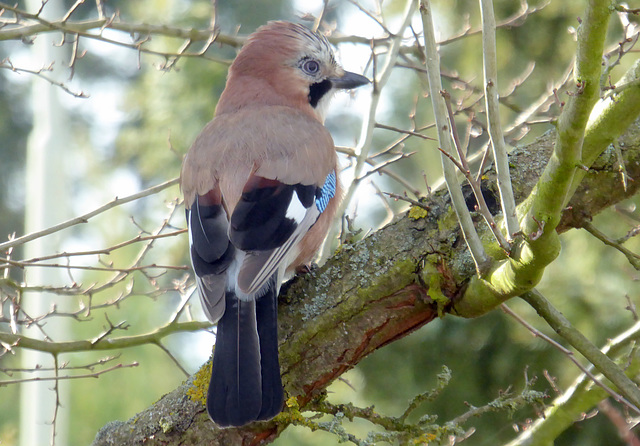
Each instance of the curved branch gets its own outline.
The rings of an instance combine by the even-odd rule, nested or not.
[[[470,317],[478,316],[502,302],[532,289],[540,280],[545,269],[559,254],[560,242],[556,230],[565,207],[571,196],[574,175],[581,162],[583,143],[588,120],[600,93],[600,79],[605,38],[611,12],[608,0],[591,0],[588,4],[579,30],[574,74],[576,85],[565,105],[558,122],[554,150],[533,191],[517,209],[524,236],[510,254],[509,258],[494,263],[485,277],[473,277],[464,299],[455,305],[458,314]],[[633,116],[638,116],[640,105],[627,104],[624,108]],[[493,258],[505,258],[497,252]],[[601,152],[606,147],[598,147]]]

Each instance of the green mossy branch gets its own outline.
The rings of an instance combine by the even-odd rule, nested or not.
[[[571,323],[538,292],[533,290],[523,294],[522,298],[533,307],[540,316],[560,335],[574,348],[582,354],[595,368],[612,382],[622,394],[626,396],[636,408],[640,407],[640,390],[636,384],[629,379],[618,365],[617,365],[599,349],[592,344],[585,336],[573,327]]]
[[[640,87],[634,84],[640,70],[638,63],[623,78],[620,83],[630,86],[598,102],[605,36],[611,12],[609,1],[597,0],[589,3],[578,33],[577,56],[574,73],[575,89],[571,92],[558,121],[553,153],[532,192],[518,207],[518,213],[524,233],[508,257],[500,255],[481,277],[473,276],[463,297],[455,303],[454,313],[466,317],[476,317],[491,310],[504,301],[533,289],[541,278],[545,268],[556,258],[560,251],[560,242],[556,229],[561,220],[565,208],[586,173],[577,167],[584,165],[590,166],[594,161],[629,125],[640,113]],[[599,107],[594,109],[597,102]]]
[[[582,159],[582,149],[586,126],[594,106],[600,95],[600,82],[605,39],[611,13],[609,0],[590,0],[587,4],[585,15],[578,28],[576,58],[574,69],[574,90],[570,92],[557,123],[557,135],[553,154],[533,192],[523,206],[519,214],[523,216],[522,227],[525,233],[532,233],[538,231],[538,222],[545,222],[544,232],[553,232],[560,220],[562,211],[569,199],[568,195],[574,174]]]

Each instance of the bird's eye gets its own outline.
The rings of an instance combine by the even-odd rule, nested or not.
[[[315,75],[319,72],[320,68],[320,67],[319,63],[315,60],[311,59],[308,59],[302,64],[302,68],[304,72],[310,75]]]

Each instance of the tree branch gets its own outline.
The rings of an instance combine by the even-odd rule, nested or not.
[[[31,241],[41,237],[46,236],[67,228],[80,224],[87,223],[89,219],[94,217],[108,210],[126,203],[151,195],[179,183],[179,178],[175,178],[137,193],[121,198],[116,197],[114,200],[98,208],[83,215],[66,221],[43,230],[12,239],[6,242],[0,244],[0,252],[4,251]]]
[[[86,340],[55,342],[46,341],[28,337],[18,334],[0,332],[0,343],[4,343],[18,347],[55,354],[74,352],[91,351],[113,350],[157,343],[166,336],[176,333],[183,332],[192,332],[209,328],[213,325],[207,321],[187,321],[189,322],[171,323],[157,329],[151,333],[117,338],[110,338],[102,335],[93,340]]]
[[[480,0],[483,31],[483,57],[484,91],[488,127],[497,175],[497,182],[507,235],[507,239],[511,241],[514,235],[520,232],[519,224],[516,214],[516,208],[512,188],[506,149],[499,112],[497,66],[496,34],[496,26],[492,0]]]
[[[539,179],[534,190],[518,208],[518,213],[525,236],[514,248],[509,258],[495,262],[484,277],[474,277],[465,293],[466,297],[456,304],[457,313],[468,317],[478,316],[501,302],[530,290],[539,282],[545,269],[559,254],[560,242],[556,229],[562,216],[562,212],[571,196],[574,174],[582,159],[582,148],[588,121],[599,95],[605,36],[610,15],[609,2],[605,0],[594,0],[589,2],[579,30],[575,70],[575,90],[571,93],[559,119],[554,151]],[[640,104],[626,104],[623,108],[634,117],[640,112]],[[492,258],[499,259],[504,258],[497,251]],[[600,146],[599,151],[606,149]]]
[[[588,376],[582,373],[566,391],[549,405],[543,417],[540,418],[531,426],[506,446],[541,446],[548,445],[585,413],[609,396],[602,387],[593,386]],[[640,323],[636,323],[633,327],[609,342],[601,351],[608,356],[619,363],[627,362],[625,369],[625,374],[630,377],[635,377],[640,370],[640,363],[636,355],[631,355],[633,346],[640,338]]]
[[[451,136],[451,124],[447,118],[446,108],[444,100],[440,95],[443,90],[440,75],[440,58],[437,49],[430,1],[420,0],[420,10],[424,32],[425,56],[429,85],[429,89],[438,135],[438,139],[440,147],[444,153],[441,156],[442,167],[447,188],[452,198],[453,207],[459,220],[463,235],[476,265],[476,271],[484,270],[487,257],[484,248],[475,228],[459,185],[455,168],[446,154],[453,155]]]
[[[425,203],[430,210],[424,218],[412,218],[407,214],[354,245],[345,245],[323,266],[284,285],[279,306],[279,322],[281,365],[286,392],[297,400],[301,411],[322,393],[331,382],[374,350],[408,334],[437,317],[440,312],[453,311],[450,301],[462,296],[469,280],[475,273],[475,266],[461,238],[455,217],[450,211],[450,200],[444,191],[432,193]],[[200,398],[193,400],[186,394],[203,396],[208,382],[206,378],[195,387],[191,381],[172,392],[150,408],[126,422],[109,423],[97,436],[94,445],[178,444],[187,441],[216,445],[249,444],[273,440],[289,423],[278,419],[238,429],[216,429],[206,415]],[[553,149],[554,135],[549,132],[531,145],[515,149],[510,156],[517,201],[522,201],[533,187]],[[585,178],[585,187],[589,188],[589,196],[609,197],[608,206],[637,192],[635,184],[622,194],[611,193],[619,184],[615,171]],[[620,140],[623,158],[628,161],[640,158],[640,122],[636,122]],[[631,176],[640,175],[640,163],[628,162]],[[602,203],[583,210],[594,214],[602,210]],[[585,198],[579,189],[574,200]],[[562,220],[563,231],[571,227]],[[606,152],[598,162],[606,163]],[[495,172],[488,172],[489,178],[494,178]]]
[[[537,290],[533,290],[523,294],[522,298],[533,307],[536,311],[551,327],[577,350],[599,371],[606,377],[636,406],[635,411],[640,405],[640,388],[628,378],[614,362],[587,340],[587,338],[574,328],[568,320],[556,309]]]

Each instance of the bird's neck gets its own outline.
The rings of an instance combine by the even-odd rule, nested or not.
[[[295,91],[294,87],[295,83],[289,83],[285,82],[281,84],[284,88],[275,87],[264,79],[250,76],[233,76],[228,79],[226,87],[218,102],[216,109],[216,115],[236,112],[244,108],[255,107],[282,106],[291,107],[316,119],[322,122],[321,118],[308,103],[307,97],[303,91]]]

